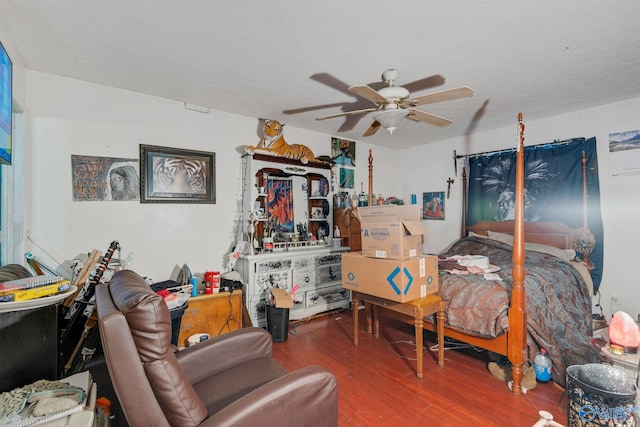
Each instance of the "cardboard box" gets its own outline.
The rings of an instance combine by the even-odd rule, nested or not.
[[[423,256],[405,260],[399,260],[381,259],[365,257],[360,252],[350,252],[342,255],[342,287],[348,289],[399,302],[405,302],[420,298],[438,292],[439,288],[438,275],[438,263],[437,256]]]
[[[271,287],[269,288],[269,292],[272,298],[270,299],[269,303],[277,308],[293,308],[293,301],[290,294],[284,289]]]
[[[421,218],[421,211],[419,205],[380,205],[376,206],[358,208],[361,224],[362,254],[367,257],[394,259],[407,259],[422,255],[423,234],[428,231]]]

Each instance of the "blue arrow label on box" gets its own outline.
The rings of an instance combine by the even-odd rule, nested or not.
[[[401,271],[399,267],[396,267],[387,278],[388,283],[389,283],[397,295],[400,295],[402,291],[400,289],[399,285],[395,283],[395,280]],[[408,279],[407,284],[404,289],[404,295],[406,295],[412,284],[413,278],[406,267],[403,270],[405,275]]]

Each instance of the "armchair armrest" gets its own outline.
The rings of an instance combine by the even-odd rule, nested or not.
[[[253,327],[233,331],[210,339],[206,341],[174,353],[181,368],[184,372],[189,382],[193,384],[218,373],[226,370],[238,364],[264,357],[272,357],[272,336],[262,328]],[[203,360],[215,361],[215,363],[202,363]]]
[[[290,373],[268,383],[244,396],[213,415],[200,426],[230,426],[245,425],[255,427],[281,425],[295,425],[335,427],[338,423],[338,396],[337,381],[334,375],[321,366],[309,366]]]

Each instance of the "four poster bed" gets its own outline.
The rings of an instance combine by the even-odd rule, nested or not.
[[[524,125],[520,113],[518,117],[519,137],[516,159],[515,198],[515,216],[513,221],[495,222],[481,222],[468,227],[464,222],[466,215],[466,182],[463,182],[463,216],[462,237],[439,257],[444,258],[456,255],[483,255],[488,257],[492,265],[499,267],[499,280],[485,280],[484,275],[464,275],[440,274],[440,296],[447,302],[445,336],[507,357],[511,363],[513,381],[512,390],[515,395],[521,394],[524,362],[533,359],[541,346],[546,349],[553,362],[554,380],[564,386],[566,366],[597,361],[597,354],[591,345],[591,284],[589,272],[580,262],[572,261],[566,250],[573,251],[577,230],[557,222],[524,222]],[[583,181],[586,175],[586,162],[583,157]],[[435,329],[433,323],[424,323],[427,329]]]
[[[483,274],[439,274],[439,294],[446,303],[445,318],[445,336],[507,357],[511,363],[513,381],[512,392],[519,396],[522,392],[523,367],[527,360],[532,360],[540,347],[544,347],[552,358],[555,381],[564,386],[565,369],[570,364],[597,362],[597,353],[590,344],[591,328],[590,272],[580,262],[570,261],[564,250],[573,250],[577,230],[560,223],[524,222],[524,124],[519,113],[519,144],[516,160],[515,220],[500,222],[481,222],[468,227],[464,223],[467,206],[463,210],[462,238],[454,243],[440,258],[445,258],[455,255],[483,255],[488,257],[492,265],[499,267],[498,275],[501,280],[487,280]],[[423,328],[436,332],[436,326],[429,317]],[[463,183],[463,207],[466,203],[466,182]],[[370,187],[372,185],[370,156]],[[586,163],[583,158],[583,178]]]

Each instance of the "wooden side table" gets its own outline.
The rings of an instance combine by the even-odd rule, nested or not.
[[[191,335],[199,333],[207,333],[211,338],[224,333],[242,328],[242,290],[234,290],[234,293],[222,292],[215,294],[207,294],[189,298],[188,302],[188,306],[181,319],[178,340],[178,346],[187,346],[187,340]]]
[[[433,294],[423,298],[403,303],[397,302],[374,296],[358,292],[352,291],[353,306],[354,344],[358,346],[358,316],[360,301],[372,304],[373,332],[375,337],[379,339],[379,309],[380,307],[412,317],[415,328],[417,360],[417,365],[416,374],[417,378],[423,378],[423,317],[430,314],[437,313],[438,362],[440,367],[444,367],[444,320],[445,322],[444,309],[445,305],[440,296]],[[371,331],[371,319],[367,318],[368,326],[368,331]]]

